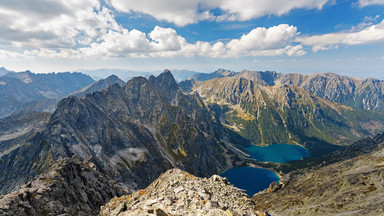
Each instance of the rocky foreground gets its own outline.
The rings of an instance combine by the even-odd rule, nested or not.
[[[166,172],[145,189],[137,191],[131,194],[113,199],[101,208],[100,216],[124,216],[128,215],[132,216],[153,215],[170,215],[174,216],[197,215],[203,215],[212,216],[220,215],[224,216],[241,215],[265,215],[256,209],[254,204],[243,190],[237,188],[230,184],[225,178],[215,175],[209,178],[199,178],[178,169],[171,169]]]
[[[82,163],[69,158],[65,158],[57,161],[50,171],[25,185],[16,191],[0,197],[0,215],[4,216],[8,216],[53,215],[60,215],[64,216],[77,215],[82,215],[86,216],[98,214],[100,207],[114,197],[122,195],[126,193],[113,181],[102,175],[97,171],[92,163]]]

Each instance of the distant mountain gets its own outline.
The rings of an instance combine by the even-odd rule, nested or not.
[[[90,76],[94,79],[97,80],[104,79],[112,75],[115,75],[122,79],[125,83],[126,82],[132,78],[135,77],[139,76],[148,77],[152,75],[157,75],[161,73],[161,71],[155,72],[136,71],[130,70],[119,69],[105,68],[101,68],[103,69],[91,70],[78,70],[81,72]]]
[[[126,82],[130,79],[134,77],[142,76],[147,78],[152,75],[155,76],[159,75],[162,71],[150,71],[146,72],[142,71],[136,71],[120,69],[110,69],[104,68],[106,69],[90,70],[79,70],[82,72],[92,77],[96,80],[103,79],[107,78],[108,76],[115,75],[119,77],[124,81]],[[182,70],[172,69],[171,72],[177,82],[180,82],[186,80],[196,74],[198,74],[198,72],[187,70]]]
[[[285,84],[298,86],[320,97],[350,106],[363,109],[372,110],[384,110],[384,81],[375,79],[361,79],[338,75],[334,73],[314,74],[310,75],[294,74],[289,74],[285,75],[278,73],[269,71],[265,72],[253,71],[247,71],[245,70],[236,76],[252,80],[257,83],[270,86],[277,84]]]
[[[333,153],[326,158],[323,157],[325,165],[316,166],[315,168],[295,171],[283,176],[281,185],[274,184],[264,191],[257,194],[252,198],[256,205],[262,209],[266,210],[273,215],[288,215],[286,216],[302,215],[383,215],[384,209],[383,201],[384,191],[384,167],[383,163],[384,147],[384,135],[381,134],[373,138],[369,138],[360,141],[348,147],[342,152],[337,152]],[[338,161],[333,163],[327,161]]]
[[[218,70],[212,73],[199,73],[194,75],[190,78],[191,80],[200,81],[204,81],[217,78],[228,77],[232,77],[238,74],[238,72],[234,72],[229,70],[222,69],[218,69]]]
[[[9,73],[14,73],[14,71],[10,71],[3,67],[1,67],[0,70],[0,77],[5,75]]]
[[[76,96],[76,97],[80,98],[86,95],[86,94],[90,94],[94,92],[101,91],[102,91],[112,85],[117,84],[120,86],[122,86],[126,83],[113,74],[105,79],[102,79],[92,84],[72,93],[72,95]]]
[[[361,138],[376,134],[384,130],[384,116],[382,112],[361,110],[332,102],[318,97],[300,88],[293,85],[284,85],[266,86],[260,85],[250,80],[238,77],[226,77],[197,83],[194,88],[194,92],[199,93],[211,110],[216,113],[216,119],[218,119],[225,125],[250,140],[254,145],[266,144],[283,143],[304,144],[309,150],[312,155],[323,154],[338,148],[332,145],[348,144]]]
[[[217,78],[227,77],[231,77],[235,76],[240,73],[228,70],[222,69],[218,69],[217,71],[210,73],[197,73],[185,80],[180,82],[179,84],[182,89],[188,92],[190,92],[193,90],[193,86],[196,85],[197,82],[209,80]]]
[[[173,167],[178,167],[200,176],[208,176],[215,173],[219,173],[231,167],[233,162],[247,156],[238,149],[236,145],[246,145],[247,141],[224,127],[213,119],[203,102],[197,94],[183,94],[170,72],[166,71],[157,77],[152,76],[148,79],[142,77],[132,78],[125,86],[113,85],[104,91],[86,95],[81,99],[71,96],[62,100],[47,124],[45,130],[37,134],[15,149],[0,158],[0,189],[3,193],[9,191],[31,179],[49,167],[57,160],[64,157],[74,157],[93,162],[99,169],[103,173],[110,176],[130,189],[142,188],[147,185],[167,169]]]
[[[55,108],[58,99],[62,98],[77,90],[82,88],[94,82],[94,80],[88,76],[80,73],[60,73],[38,74],[31,73],[29,70],[25,72],[9,73],[4,76],[0,77],[0,102],[2,105],[0,108],[0,117],[3,117],[15,112],[22,110],[35,111],[33,110],[49,111]]]
[[[178,83],[188,79],[192,77],[197,74],[199,74],[198,72],[187,70],[178,70],[175,69],[171,70],[171,72],[175,79]]]

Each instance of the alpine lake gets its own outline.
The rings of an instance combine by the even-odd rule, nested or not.
[[[270,170],[261,168],[247,167],[235,167],[228,170],[221,175],[228,178],[229,182],[230,182],[237,187],[246,190],[247,194],[251,197],[256,193],[265,189],[268,188],[271,183],[276,181],[277,183],[280,179],[279,176],[274,172]],[[251,157],[261,162],[265,162],[286,163],[293,160],[300,160],[304,157],[309,157],[309,152],[303,147],[298,145],[284,144],[275,144],[264,147],[258,146],[253,145],[246,148]]]

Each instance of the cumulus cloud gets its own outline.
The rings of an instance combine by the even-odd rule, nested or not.
[[[104,34],[109,29],[117,29],[121,28],[116,22],[109,9],[101,6],[99,0],[84,0],[80,1],[74,0],[59,0],[55,1],[47,0],[16,0],[14,1],[0,1],[0,15],[2,18],[0,21],[0,40],[8,41],[12,41],[13,45],[18,47],[43,48],[63,48],[75,46],[79,44],[85,44]]]
[[[298,34],[296,27],[284,24],[267,28],[258,27],[237,39],[233,39],[226,43],[221,42],[211,43],[203,41],[198,41],[194,43],[190,43],[183,37],[177,34],[175,30],[171,28],[164,28],[157,26],[148,34],[134,29],[130,31],[126,29],[122,29],[119,31],[110,30],[88,46],[82,47],[76,49],[68,48],[64,48],[55,50],[47,48],[37,49],[26,51],[18,56],[31,57],[58,58],[83,58],[102,57],[106,58],[121,57],[148,58],[146,57],[163,57],[184,56],[186,57],[199,56],[215,58],[229,58],[247,56],[276,56],[280,55],[297,56],[304,55],[305,51],[302,45],[298,45],[293,42]],[[15,53],[3,53],[3,57],[17,54]]]
[[[312,50],[315,51],[326,50],[334,48],[338,48],[338,45],[356,45],[365,44],[384,43],[384,19],[381,22],[375,25],[371,25],[364,28],[358,31],[333,33],[299,38],[296,40],[300,42],[304,45],[308,46],[312,46]]]
[[[329,0],[292,0],[288,1],[284,0],[259,0],[255,1],[249,0],[239,0],[235,1],[231,0],[212,0],[208,1],[198,0],[158,0],[154,1],[150,0],[142,0],[138,1],[134,0],[110,0],[110,4],[119,11],[129,13],[134,12],[148,14],[159,20],[163,20],[174,23],[179,26],[183,26],[188,24],[195,23],[201,20],[215,20],[219,21],[230,20],[234,21],[235,20],[241,21],[248,20],[264,16],[265,15],[275,15],[280,16],[288,13],[294,9],[321,9]],[[219,9],[223,11],[223,14],[218,16],[213,15],[210,11],[214,9]]]
[[[245,56],[258,56],[263,55],[272,56],[285,54],[291,56],[305,54],[301,45],[292,46],[292,44],[298,34],[296,27],[284,24],[267,28],[257,28],[253,30],[239,39],[234,39],[225,44],[221,42],[212,44],[202,41],[198,41],[193,44],[189,43],[173,29],[156,26],[153,31],[147,35],[137,30],[129,31],[125,29],[122,33],[110,32],[104,37],[101,43],[94,42],[89,48],[80,49],[83,53],[99,55],[120,55],[134,57],[158,57],[181,56],[203,56],[217,58],[221,58]]]
[[[189,42],[172,28],[164,28],[157,26],[148,34],[136,29],[128,30],[117,23],[112,10],[103,5],[97,0],[15,0],[13,1],[0,1],[0,41],[1,45],[6,44],[6,49],[0,50],[0,58],[4,59],[11,58],[73,58],[80,59],[98,57],[110,58],[119,57],[132,57],[137,58],[183,56],[189,57],[198,56],[217,58],[227,58],[247,56],[273,56],[280,55],[297,56],[305,54],[304,47],[295,41],[299,34],[296,27],[286,24],[282,24],[268,28],[259,27],[254,29],[238,38],[223,42],[210,43],[205,41]],[[263,0],[255,2],[243,0],[239,0],[238,4],[247,5],[242,12],[238,6],[232,7],[232,1],[219,1],[215,0],[204,2],[200,0],[176,1],[165,0],[153,1],[142,0],[138,2],[110,0],[109,4],[122,11],[127,12],[133,11],[142,13],[155,14],[156,18],[166,20],[181,25],[209,19],[218,19],[209,10],[213,8],[221,8],[229,17],[220,19],[235,19],[240,20],[270,14],[282,15],[295,8],[320,8],[329,0],[295,0],[287,2],[282,0]],[[270,2],[278,6],[273,8]]]
[[[365,7],[371,5],[384,5],[384,0],[359,0],[358,3],[360,7]]]
[[[229,42],[227,46],[230,50],[236,53],[242,54],[254,50],[259,50],[274,49],[279,48],[289,43],[295,39],[297,35],[297,28],[293,26],[290,26],[286,24],[282,24],[269,28],[261,28],[263,27],[256,28],[247,34],[240,37],[240,39],[234,39]]]

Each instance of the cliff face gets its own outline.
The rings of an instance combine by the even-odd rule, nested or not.
[[[204,100],[220,121],[243,136],[249,139],[255,144],[294,143],[304,144],[311,151],[311,155],[327,153],[327,151],[335,150],[336,147],[329,144],[338,145],[348,144],[364,137],[376,134],[383,130],[384,122],[383,116],[381,112],[361,110],[350,107],[329,101],[316,96],[308,92],[301,88],[291,85],[284,85],[264,86],[243,78],[235,77],[222,78],[210,80],[196,84],[194,89]]]
[[[268,189],[255,195],[252,199],[261,209],[268,209],[272,215],[384,215],[384,209],[384,135],[382,134],[372,139],[370,138],[358,142],[342,152],[336,152],[328,157],[330,161],[335,160],[340,161],[333,163],[325,162],[326,165],[307,170],[296,171],[282,177],[283,185],[279,186],[273,185]],[[352,154],[352,158],[344,160],[342,158],[349,158]]]
[[[255,206],[247,195],[241,190],[231,185],[226,179],[216,175],[209,178],[199,178],[178,169],[172,169],[163,174],[144,190],[137,191],[131,194],[113,199],[101,208],[100,216],[135,215],[205,215],[209,216],[220,215],[247,215],[252,216],[262,214],[256,210]]]
[[[51,167],[49,171],[23,186],[14,192],[0,197],[0,215],[20,215],[18,216],[36,215],[97,215],[101,206],[110,200],[111,198],[125,194],[121,187],[113,181],[96,170],[94,164],[90,163],[83,163],[67,158],[59,160]]]
[[[114,85],[102,92],[97,92],[80,99],[72,96],[65,99],[60,102],[57,109],[48,122],[45,130],[30,139],[23,145],[0,158],[0,169],[1,191],[6,192],[27,181],[46,169],[57,160],[64,157],[78,157],[84,160],[90,160],[98,167],[101,172],[121,183],[128,189],[135,189],[144,187],[154,180],[163,172],[172,167],[178,167],[200,176],[207,176],[215,173],[219,173],[231,166],[236,156],[243,156],[230,141],[232,138],[228,137],[225,129],[219,123],[214,121],[198,95],[185,95],[179,88],[169,71],[155,77],[151,76],[148,80],[142,77],[132,79],[125,86]]]

